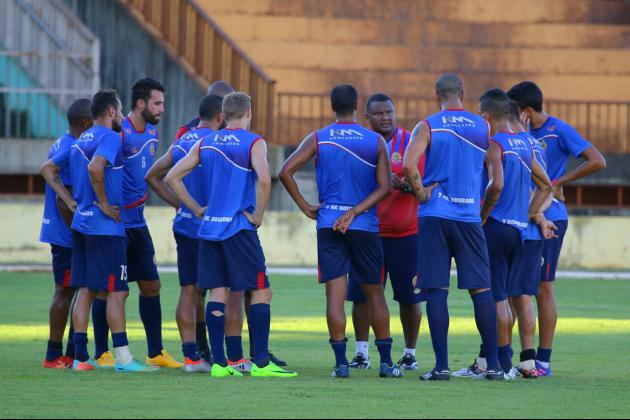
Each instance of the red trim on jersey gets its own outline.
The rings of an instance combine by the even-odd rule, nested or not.
[[[132,209],[137,208],[145,204],[147,201],[149,197],[149,195],[148,193],[144,193],[146,194],[140,199],[133,203],[124,206],[124,209]]]
[[[244,130],[241,128],[225,128],[225,130],[230,131]]]
[[[502,160],[503,162],[505,158],[504,154],[505,152],[502,145],[498,142],[493,139],[491,139],[490,142],[493,143],[497,144],[500,148],[501,150]]]
[[[429,140],[427,145],[427,149],[430,148],[432,137],[432,129],[430,124],[428,120],[424,120],[424,122],[427,126],[429,129]]]
[[[356,122],[340,122],[336,121],[336,124],[348,125],[357,124],[359,123],[355,121]]]
[[[115,290],[115,286],[116,276],[112,274],[108,276],[108,292],[114,292]]]
[[[499,132],[513,135],[517,133],[511,131],[505,130],[500,130]]]
[[[146,126],[145,124],[145,129],[141,131],[137,129],[133,123],[133,122],[129,116],[126,117],[126,118],[132,126],[135,131],[140,134],[143,134],[146,130]]]
[[[176,141],[182,138],[189,130],[189,128],[188,127],[184,125],[185,126],[181,126],[177,131],[175,135],[175,141]]]
[[[71,286],[71,270],[65,270],[64,275],[63,283],[63,287],[68,288],[72,287]]]
[[[384,284],[385,284],[386,273],[385,268],[383,265],[381,268],[381,283]]]
[[[465,111],[465,109],[463,108],[446,108],[445,111]]]
[[[265,280],[266,276],[264,272],[259,272],[257,281],[258,283],[258,290],[263,290],[266,288],[265,285]]]

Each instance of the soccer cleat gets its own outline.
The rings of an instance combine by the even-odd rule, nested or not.
[[[477,380],[500,381],[511,381],[512,379],[511,380],[508,374],[507,374],[502,370],[487,370],[487,371],[476,377],[474,378]]]
[[[45,359],[42,364],[43,368],[48,369],[52,369],[65,370],[73,367],[73,360],[69,359],[64,356],[55,359],[51,361]]]
[[[520,376],[521,376],[525,379],[536,379],[539,375],[538,376],[538,371],[535,369],[518,368],[518,372]]]
[[[349,365],[350,368],[357,369],[370,369],[371,365],[369,357],[367,358],[361,353],[356,353],[356,354],[352,361]]]
[[[350,377],[350,371],[349,366],[345,365],[341,365],[339,366],[334,368],[331,376],[334,378],[341,379],[345,379]]]
[[[458,371],[452,373],[452,376],[456,377],[467,378],[473,378],[480,375],[484,373],[484,371],[483,370],[479,368],[477,361],[475,359],[475,362],[470,366],[466,368],[461,369]]]
[[[536,368],[538,376],[539,377],[551,377],[554,375],[550,366],[546,368],[541,365],[540,362],[536,361]]]
[[[111,352],[107,352],[103,353],[99,358],[95,360],[99,368],[115,368],[116,362]]]
[[[419,369],[416,358],[414,355],[409,354],[405,354],[402,359],[401,358],[398,362],[398,367],[403,370],[412,371],[416,371]]]
[[[245,359],[244,358],[238,361],[229,361],[228,359],[228,365],[237,371],[241,373],[250,373],[252,370],[252,366],[253,364],[251,360]]]
[[[132,361],[124,365],[120,363],[116,362],[115,368],[116,372],[123,373],[136,373],[151,372],[159,370],[159,367],[144,364],[139,361],[133,358]]]
[[[197,361],[193,361],[186,357],[183,368],[184,373],[211,373],[212,366],[208,363],[205,360],[201,359]]]
[[[163,349],[161,353],[155,357],[151,358],[147,357],[146,362],[148,366],[176,369],[181,369],[183,366],[183,364],[176,361],[167,351]]]
[[[74,360],[72,368],[73,371],[91,371],[95,370],[98,366],[94,360],[90,358],[89,360],[85,362],[81,362],[78,360]]]
[[[211,352],[199,352],[200,357],[206,362],[210,365],[212,365],[213,364]]]
[[[451,377],[451,372],[448,370],[436,371],[438,370],[434,369],[433,370],[422,375],[419,379],[422,381],[450,381]]]
[[[243,377],[243,374],[230,366],[223,367],[218,364],[213,364],[211,370],[211,377],[215,378],[234,377]]]
[[[269,352],[269,357],[270,361],[279,367],[284,367],[288,366],[288,363],[285,361],[276,357],[273,353]]]
[[[397,366],[393,365],[391,366],[385,363],[381,363],[380,366],[379,376],[382,378],[401,378],[403,377],[403,373]]]
[[[252,377],[268,377],[287,378],[291,378],[299,376],[296,372],[292,371],[285,370],[279,367],[275,363],[271,362],[268,365],[262,368],[258,367],[255,363],[252,363],[251,374]]]
[[[517,369],[513,367],[510,371],[506,373],[506,380],[510,381],[514,381],[519,375],[519,373]]]

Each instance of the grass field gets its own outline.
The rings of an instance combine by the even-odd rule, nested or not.
[[[3,389],[0,393],[0,418],[15,417],[185,418],[266,417],[299,418],[468,417],[627,418],[630,408],[630,281],[593,281],[561,280],[558,284],[561,319],[554,354],[554,378],[508,383],[480,383],[462,379],[440,384],[419,382],[417,373],[398,381],[377,379],[377,371],[355,372],[349,381],[336,381],[329,377],[333,361],[327,340],[323,290],[312,277],[272,277],[274,289],[271,348],[301,374],[296,380],[211,379],[208,375],[186,376],[178,371],[162,371],[149,375],[118,375],[113,372],[77,373],[45,370],[40,367],[47,335],[47,312],[52,283],[48,274],[0,274],[0,379]],[[466,294],[454,291],[450,299],[452,320],[450,345],[451,369],[459,368],[470,363],[479,344],[472,316],[472,306]],[[173,354],[181,357],[179,338],[173,316],[178,290],[175,276],[164,276],[163,302],[165,346]],[[137,312],[137,291],[133,289],[128,308],[132,349],[139,357],[145,350],[144,335]],[[423,321],[418,353],[422,369],[431,367],[433,359],[427,327]],[[395,314],[392,318],[396,359],[402,350],[400,326]],[[354,350],[351,330],[349,350]]]

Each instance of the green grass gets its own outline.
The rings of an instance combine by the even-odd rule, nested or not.
[[[134,417],[162,418],[166,417],[207,418],[242,417],[322,418],[331,417],[381,418],[386,417],[535,417],[540,418],[627,417],[630,410],[630,306],[630,281],[606,282],[562,280],[557,284],[561,317],[554,353],[554,377],[532,381],[521,380],[511,383],[491,383],[456,380],[446,383],[420,383],[417,374],[408,374],[402,381],[378,380],[376,371],[355,372],[349,381],[335,381],[329,377],[333,361],[329,347],[324,312],[324,290],[310,277],[272,277],[274,293],[271,346],[276,353],[289,361],[301,376],[295,380],[257,380],[249,379],[213,380],[206,375],[187,376],[177,371],[162,371],[149,375],[118,375],[113,372],[77,373],[45,370],[40,367],[47,336],[47,311],[52,285],[49,274],[0,274],[0,379],[3,389],[0,393],[0,417],[99,417],[103,418]],[[450,304],[452,318],[450,345],[451,368],[459,368],[470,363],[479,344],[472,316],[472,306],[466,293],[452,292]],[[175,276],[163,276],[163,304],[165,347],[180,358],[180,345],[174,317],[178,288]],[[133,288],[128,307],[130,339],[134,353],[139,356],[145,351],[144,336],[137,312],[137,293]],[[423,321],[418,353],[422,368],[431,367],[433,360],[427,328]],[[396,357],[402,350],[401,331],[395,305],[391,305]]]

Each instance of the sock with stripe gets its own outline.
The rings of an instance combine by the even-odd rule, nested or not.
[[[548,369],[550,365],[550,361],[552,352],[552,349],[547,349],[539,347],[537,351],[536,358],[536,359],[543,368]]]

